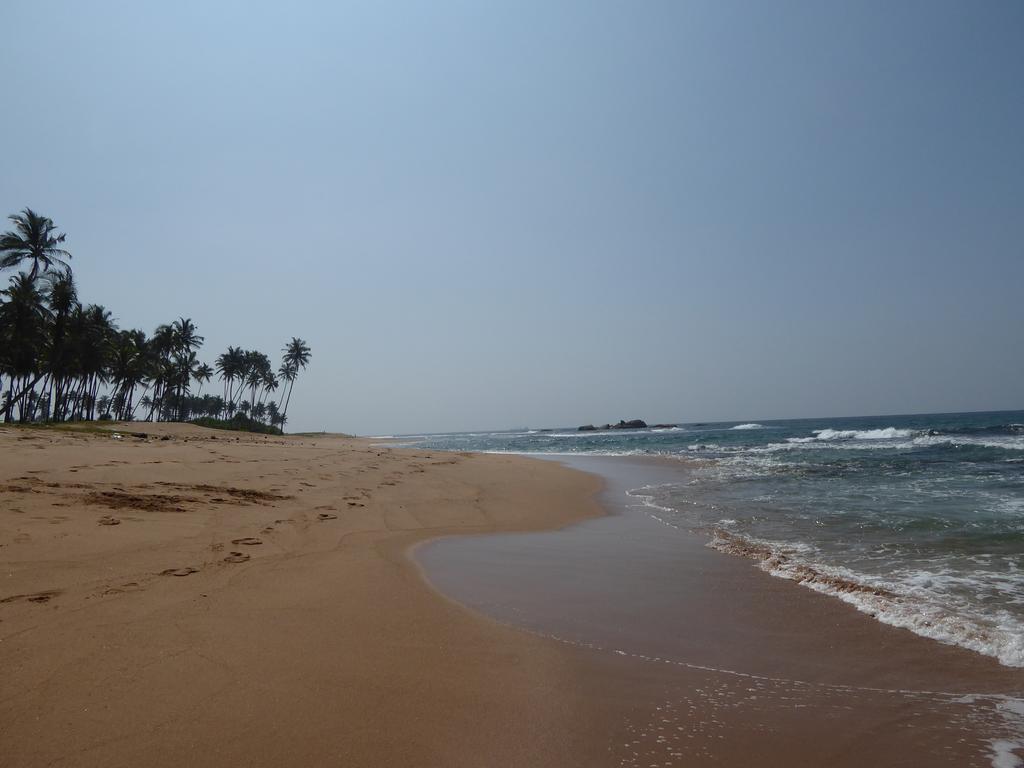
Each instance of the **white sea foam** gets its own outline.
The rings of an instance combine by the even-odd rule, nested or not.
[[[913,430],[889,427],[880,429],[862,430],[836,430],[828,428],[813,430],[813,437],[787,438],[788,443],[797,443],[828,442],[850,440],[889,440],[912,437],[915,433]]]
[[[752,430],[763,429],[767,428],[764,425],[756,423],[744,423],[731,427],[732,430]]]
[[[836,430],[830,429],[814,430],[813,436],[787,438],[787,443],[791,446],[828,443],[830,448],[844,448],[867,449],[877,448],[902,450],[943,445],[978,446],[1006,450],[1024,451],[1024,437],[1009,436],[929,435],[912,430],[889,428],[859,431],[855,430]],[[773,443],[766,447],[773,450],[786,449],[786,445],[779,443]]]
[[[1002,719],[1007,738],[997,738],[989,741],[991,750],[990,757],[992,768],[1019,768],[1024,765],[1024,761],[1020,756],[1024,749],[1024,700],[1011,697],[1004,697],[995,701],[996,712]],[[981,697],[965,697],[969,704],[974,704],[976,699]]]
[[[1024,451],[1024,437],[1012,436],[991,436],[983,437],[952,435],[923,435],[914,438],[911,445],[915,447],[925,447],[943,445],[973,445],[1004,450],[1013,450]]]
[[[1004,610],[983,616],[966,605],[951,606],[947,604],[948,593],[941,587],[944,581],[967,580],[968,576],[937,572],[902,573],[894,580],[872,577],[844,568],[822,564],[817,552],[803,543],[783,543],[749,537],[741,537],[718,530],[709,543],[712,548],[756,558],[764,570],[772,575],[796,581],[801,585],[843,600],[886,624],[911,630],[917,634],[948,644],[957,645],[994,658],[1007,667],[1024,667],[1024,624]]]
[[[1002,739],[990,741],[991,751],[991,765],[995,768],[1019,768],[1024,765],[1024,760],[1017,756],[1016,752],[1024,747],[1024,742],[1018,742]]]

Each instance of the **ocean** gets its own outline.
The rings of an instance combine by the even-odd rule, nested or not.
[[[579,432],[574,428],[400,436],[403,443],[429,449],[554,455],[641,456],[676,462],[678,478],[670,482],[637,487],[628,491],[652,518],[667,526],[690,530],[705,537],[710,547],[756,559],[767,572],[850,603],[883,622],[993,657],[1008,667],[1024,666],[1024,411],[683,424],[664,429]]]

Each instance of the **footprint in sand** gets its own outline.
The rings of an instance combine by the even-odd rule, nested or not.
[[[239,552],[231,552],[228,556],[224,558],[224,562],[233,563],[239,563],[247,561],[250,559],[250,555]]]
[[[103,516],[98,520],[98,524],[106,526],[115,526],[120,524],[121,520],[117,518],[110,516]]]
[[[160,575],[182,577],[190,575],[198,572],[198,569],[193,567],[185,567],[183,568],[170,568],[160,572]]]
[[[322,521],[337,519],[337,515],[328,513],[318,513],[318,519]]]
[[[273,526],[267,526],[263,528],[262,528],[260,532],[263,533],[271,533],[275,530]]]
[[[119,586],[105,588],[101,594],[101,596],[107,596],[121,594],[132,591],[138,591],[139,584],[136,582],[127,582]]]
[[[0,599],[0,604],[11,603],[25,601],[39,604],[47,602],[54,597],[60,594],[60,590],[49,590],[41,592],[15,595]]]
[[[216,552],[222,551],[224,548],[224,543],[215,543],[210,546],[211,551]]]
[[[360,502],[350,501],[346,503],[349,505],[347,506],[356,507],[365,507],[365,504]]]
[[[236,545],[246,545],[250,546],[255,545],[261,545],[262,541],[258,538],[252,537],[245,537],[232,540],[232,543]]]

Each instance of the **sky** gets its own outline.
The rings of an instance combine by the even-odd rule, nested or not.
[[[313,360],[295,384],[288,429],[378,434],[559,426],[630,419],[704,421],[1024,408],[1024,4],[1013,0],[979,2],[602,2],[62,2],[7,0],[0,6],[0,68],[6,84],[0,123],[0,214],[31,206],[65,231],[81,299],[108,306],[121,326],[151,330],[184,315],[207,339],[199,358],[211,362],[230,344],[277,356],[292,335],[309,342]]]

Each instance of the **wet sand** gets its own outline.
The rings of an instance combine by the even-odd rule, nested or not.
[[[628,737],[616,746],[620,765],[744,765],[754,759],[761,765],[992,765],[1014,765],[1024,730],[1024,672],[963,649],[943,645],[882,624],[835,599],[765,574],[751,561],[709,550],[705,537],[659,523],[625,491],[652,483],[679,481],[680,467],[625,459],[589,457],[569,460],[570,466],[600,474],[608,483],[602,500],[615,514],[557,532],[451,538],[420,547],[416,553],[432,583],[442,592],[496,619],[605,655],[639,660],[646,671],[632,673],[648,685],[661,686],[657,708],[625,725]]]

